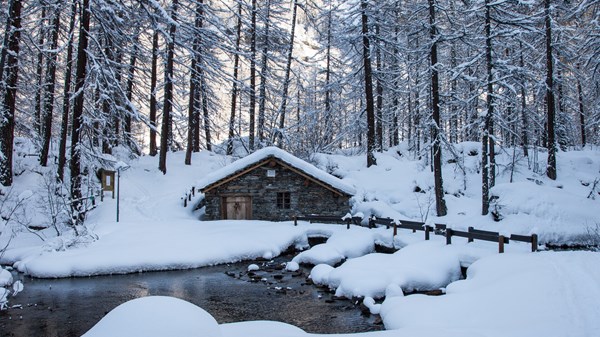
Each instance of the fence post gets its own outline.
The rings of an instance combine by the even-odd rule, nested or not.
[[[499,253],[504,253],[504,243],[505,237],[503,235],[499,235],[498,244],[499,242]]]
[[[537,234],[532,234],[531,237],[531,245],[532,252],[536,252],[537,251],[538,243],[538,238]]]
[[[190,194],[188,194],[188,201],[191,201],[192,195]]]
[[[192,196],[195,196],[195,188],[193,187],[191,188]]]
[[[469,243],[474,241],[474,239],[470,236],[469,235],[468,240]],[[474,228],[472,227],[468,227],[468,232],[470,233],[472,232]]]
[[[185,197],[184,200],[184,207],[187,207],[187,197]]]
[[[427,225],[425,227],[425,240],[430,240],[430,235],[431,227]]]
[[[294,226],[297,226],[297,217],[295,214],[293,218],[294,220]]]
[[[345,220],[347,225],[347,228],[349,231],[350,227],[351,218],[346,218]]]
[[[393,221],[393,236],[395,237],[397,234],[397,222],[395,221]]]
[[[447,228],[446,231],[446,244],[449,245],[451,244],[451,239],[453,232],[454,231],[450,228]]]

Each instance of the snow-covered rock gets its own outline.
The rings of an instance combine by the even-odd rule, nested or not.
[[[121,305],[112,310],[84,335],[84,337],[104,337],[108,336],[115,337],[121,336],[126,337],[135,336],[154,337],[174,336],[183,337],[218,337],[222,336],[218,323],[208,312],[193,304],[173,297],[151,296],[132,300]]]

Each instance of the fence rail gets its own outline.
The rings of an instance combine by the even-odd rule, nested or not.
[[[313,221],[330,222],[343,224],[347,224],[347,229],[349,229],[351,224],[360,226],[362,221],[362,217],[344,217],[329,215],[307,215],[305,216],[294,216],[293,221],[294,219],[294,226],[298,225],[297,221],[308,221],[312,223]]]
[[[467,238],[468,242],[472,242],[475,240],[493,242],[498,243],[498,250],[500,254],[504,252],[504,246],[512,241],[531,243],[531,252],[537,251],[538,243],[538,238],[536,234],[528,235],[530,236],[513,234],[509,236],[502,235],[498,232],[482,230],[469,227],[467,231],[456,230],[449,228],[444,224],[437,224],[433,227],[422,222],[411,221],[407,220],[395,220],[391,218],[371,217],[368,221],[369,228],[377,227],[375,225],[382,225],[388,228],[393,227],[393,235],[396,237],[398,229],[412,230],[413,234],[417,231],[423,231],[425,235],[425,240],[429,240],[431,233],[446,237],[446,244],[452,244],[452,237],[460,237]],[[336,216],[316,215],[308,216],[294,216],[294,225],[297,226],[297,220],[312,221],[326,221],[331,222],[346,223],[349,229],[351,223],[360,225],[362,221],[361,217],[341,218]]]

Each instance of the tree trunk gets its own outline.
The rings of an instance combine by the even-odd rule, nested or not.
[[[58,41],[60,26],[60,13],[61,5],[55,11],[50,33],[51,39],[50,54],[47,60],[46,67],[46,77],[44,83],[44,89],[42,109],[42,115],[44,119],[43,130],[43,142],[42,151],[40,157],[40,164],[43,166],[47,166],[52,132],[52,124],[54,104],[54,96],[56,77],[56,67],[58,52]]]
[[[376,143],[377,151],[383,151],[383,89],[381,75],[382,77],[381,51],[380,42],[376,44],[376,108]],[[375,33],[378,38],[380,33],[379,23],[375,23]]]
[[[0,93],[4,95],[1,110],[3,118],[0,122],[0,183],[5,186],[11,186],[13,181],[13,174],[12,165],[15,117],[17,84],[18,77],[19,63],[18,57],[21,25],[21,0],[13,0],[9,4],[8,16],[0,63]]]
[[[135,112],[133,106],[132,100],[133,96],[133,88],[134,82],[135,70],[137,59],[137,53],[138,49],[137,45],[134,45],[132,53],[130,56],[130,60],[128,69],[126,89],[126,97],[127,101],[126,103],[128,107],[127,111],[127,115],[125,117],[124,134],[125,142],[128,148],[135,152],[136,154],[140,154],[139,148],[136,145],[132,138],[132,117]],[[134,41],[138,42],[137,34]]]
[[[547,69],[546,78],[547,127],[547,144],[548,152],[547,169],[546,173],[548,177],[553,180],[557,179],[556,160],[555,122],[555,106],[553,71],[553,53],[552,38],[551,17],[550,4],[551,0],[545,0],[545,31],[546,53],[546,65]]]
[[[191,57],[191,66],[188,112],[188,128],[187,143],[185,161],[185,165],[191,165],[191,158],[194,146],[195,133],[197,129],[195,123],[199,119],[195,116],[199,114],[198,103],[197,99],[199,95],[195,92],[199,90],[200,63],[201,43],[201,32],[203,17],[203,1],[197,1],[195,13],[195,22],[194,26],[196,30],[195,32],[192,49],[194,54]]]
[[[172,131],[172,119],[171,114],[172,110],[173,90],[174,58],[174,54],[176,33],[176,29],[178,0],[173,0],[172,5],[171,19],[174,22],[169,25],[169,31],[167,51],[167,57],[165,69],[165,83],[163,109],[160,143],[159,164],[159,170],[165,175],[167,171],[166,162],[167,153],[172,143],[173,138]]]
[[[238,5],[238,15],[236,37],[236,51],[234,57],[233,80],[231,98],[231,105],[229,125],[229,129],[227,149],[226,151],[227,155],[231,155],[233,152],[233,141],[235,133],[235,125],[236,109],[238,89],[238,81],[239,63],[240,51],[241,29],[242,20],[241,16],[242,12],[242,5],[240,2]]]
[[[256,0],[252,0],[251,17],[251,28],[250,57],[250,72],[249,115],[249,147],[250,151],[253,151],[255,146],[255,118],[256,96],[256,32],[257,28],[256,23],[256,13],[257,11]]]
[[[278,146],[282,148],[283,142],[283,131],[285,126],[285,122],[286,108],[288,96],[289,85],[289,81],[291,70],[291,66],[295,34],[298,1],[294,0],[293,4],[293,8],[291,26],[290,42],[287,53],[287,61],[285,71],[285,75],[283,85],[282,102],[279,111],[279,129],[277,133],[278,137]]]
[[[584,106],[582,89],[581,82],[578,77],[577,81],[578,101],[579,110],[580,124],[580,128],[582,147],[585,147],[586,143],[586,135]],[[579,65],[577,65],[577,69],[579,70]]]
[[[371,61],[370,54],[370,39],[368,27],[368,21],[367,10],[368,0],[361,0],[361,12],[362,30],[363,52],[364,79],[365,95],[365,99],[367,119],[367,167],[369,167],[376,164],[376,159],[374,155],[375,147],[375,117],[374,104]]]
[[[492,186],[489,177],[494,175],[490,173],[490,168],[493,164],[490,162],[488,167],[488,153],[491,160],[491,155],[494,151],[490,135],[491,135],[492,122],[494,110],[493,74],[492,55],[491,27],[490,8],[489,0],[485,0],[485,24],[486,46],[486,59],[487,89],[486,101],[487,113],[484,122],[484,128],[482,134],[482,211],[482,215],[487,215],[489,212],[489,190]]]
[[[529,127],[528,118],[526,108],[526,79],[522,77],[521,82],[520,90],[521,102],[521,113],[522,125],[521,138],[524,156],[528,158],[528,151],[529,139],[528,135]],[[520,53],[520,67],[524,70],[524,62],[522,44],[520,41],[519,45]]]
[[[154,157],[157,153],[156,135],[157,133],[157,102],[156,87],[158,72],[157,66],[159,53],[158,48],[159,47],[158,40],[158,32],[156,29],[153,34],[152,43],[151,77],[150,84],[150,104],[149,108],[150,130],[149,155]]]
[[[200,67],[200,92],[202,100],[202,104],[203,120],[205,135],[206,148],[208,151],[212,151],[212,145],[210,127],[210,119],[208,105],[208,97],[206,81],[204,74],[204,70]]]
[[[66,165],[66,150],[68,130],[70,110],[72,66],[73,64],[72,56],[73,52],[73,36],[77,14],[76,5],[78,0],[73,0],[71,7],[71,16],[69,26],[69,35],[67,45],[66,67],[63,90],[63,105],[61,127],[61,132],[59,146],[59,151],[57,173],[57,180],[64,183],[64,169]]]
[[[432,41],[430,53],[431,71],[431,78],[432,116],[434,124],[432,130],[434,180],[436,200],[436,206],[437,216],[444,216],[448,213],[444,197],[441,161],[442,155],[441,151],[440,120],[440,105],[439,80],[437,54],[437,42],[438,38],[435,15],[435,0],[429,0],[430,37]]]
[[[259,100],[258,123],[257,130],[259,142],[259,146],[263,146],[265,139],[264,131],[265,125],[265,117],[266,95],[266,86],[267,72],[268,60],[269,42],[270,38],[269,34],[270,26],[270,14],[271,0],[266,0],[266,8],[264,28],[265,32],[263,50],[262,49],[261,69],[259,74],[261,81],[259,88]]]
[[[44,55],[43,51],[45,48],[44,44],[46,31],[46,9],[43,5],[40,20],[39,30],[38,37],[38,51],[37,55],[36,72],[37,85],[35,97],[35,105],[34,109],[35,113],[35,129],[40,136],[44,134],[43,126],[44,124],[42,110],[42,95],[44,83],[43,72],[43,65]]]
[[[81,156],[81,128],[84,122],[83,110],[84,106],[84,88],[87,71],[87,63],[88,59],[87,54],[88,42],[88,38],[90,23],[89,0],[82,0],[81,5],[80,23],[76,73],[75,79],[73,116],[71,144],[71,159],[70,163],[71,177],[71,192],[72,208],[75,213],[74,225],[82,225],[84,218],[81,199],[82,195],[81,187],[82,189]]]
[[[332,11],[331,4],[328,12],[327,33],[326,58],[325,81],[325,99],[324,104],[325,108],[324,115],[324,129],[323,140],[324,146],[328,146],[330,144],[332,136],[332,128],[330,124],[332,119],[331,98],[331,60],[332,38]]]

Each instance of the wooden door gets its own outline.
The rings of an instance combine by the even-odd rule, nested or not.
[[[224,219],[245,220],[251,219],[251,198],[247,196],[233,196],[231,197],[224,197],[223,207],[224,211]]]

